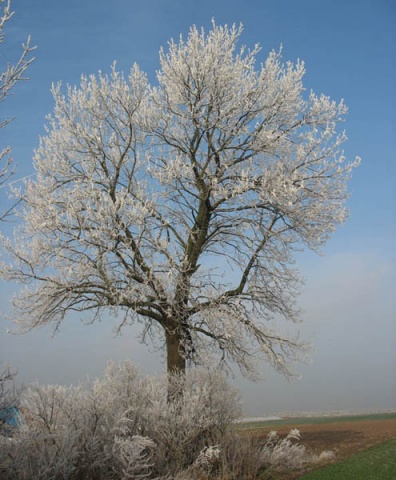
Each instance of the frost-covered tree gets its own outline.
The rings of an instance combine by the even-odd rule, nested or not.
[[[282,63],[280,52],[271,52],[263,65],[257,67],[255,60],[261,48],[236,48],[243,28],[214,25],[209,34],[192,27],[186,40],[171,41],[167,51],[161,50],[157,86],[152,86],[136,64],[126,78],[113,67],[111,73],[81,78],[81,84],[62,93],[61,85],[52,88],[56,107],[34,158],[36,178],[26,183],[21,228],[15,232],[15,239],[2,242],[13,259],[1,267],[4,276],[27,285],[14,300],[16,322],[25,330],[52,322],[56,330],[67,314],[86,311],[95,320],[109,309],[120,315],[119,328],[136,321],[142,324],[142,339],[154,337],[165,345],[168,372],[184,371],[188,362],[200,363],[213,353],[220,352],[223,362],[236,362],[245,374],[255,373],[255,359],[262,357],[282,373],[289,374],[289,362],[300,356],[303,344],[270,326],[274,315],[296,322],[300,315],[294,304],[301,280],[294,266],[294,252],[303,246],[315,250],[321,247],[334,229],[346,219],[345,201],[351,169],[359,162],[346,163],[341,146],[347,137],[336,129],[347,110],[343,102],[337,103],[323,95],[303,94],[304,63]]]
[[[2,367],[0,363],[0,412],[5,409],[9,409],[17,406],[19,402],[20,389],[17,388],[15,384],[15,380],[17,373],[9,364],[4,367]],[[1,425],[1,418],[0,423]]]
[[[30,47],[30,37],[28,37],[26,44],[22,45],[22,52],[16,63],[7,65],[4,71],[0,71],[0,103],[4,101],[11,93],[16,83],[24,79],[24,74],[28,66],[34,59],[30,55],[34,47]],[[17,373],[8,365],[0,371],[0,411],[6,409],[12,408],[17,406],[20,389],[16,389],[14,381]],[[12,168],[11,147],[8,146],[0,150],[0,188],[4,187],[13,172]],[[5,35],[4,30],[7,23],[15,14],[11,10],[11,1],[0,0],[0,9],[2,9],[0,20],[0,46],[2,47]],[[0,221],[7,217],[10,213],[12,208],[5,210],[2,207],[2,203],[0,200]],[[0,118],[0,130],[8,125],[12,119],[8,118]]]
[[[0,72],[0,103],[4,101],[6,97],[10,95],[16,83],[24,79],[24,74],[28,66],[34,59],[29,55],[35,48],[30,46],[30,37],[28,37],[26,44],[22,45],[22,51],[21,55],[15,64],[8,64],[4,72]],[[11,147],[4,147],[0,152],[0,187],[5,184],[13,172],[11,166],[12,159],[10,155],[11,153]],[[12,18],[14,14],[11,10],[11,1],[8,0],[3,9],[0,19],[0,46],[4,41],[4,29],[8,21]],[[12,119],[0,119],[0,129],[5,127]],[[5,212],[0,210],[0,220],[4,219],[11,211],[9,210]],[[0,8],[5,2],[5,0],[0,0]]]

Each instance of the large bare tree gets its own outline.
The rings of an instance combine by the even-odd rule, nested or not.
[[[79,87],[54,88],[55,109],[34,158],[36,178],[26,184],[21,228],[16,232],[14,241],[2,241],[13,260],[1,267],[4,276],[27,285],[14,300],[16,322],[25,330],[53,322],[56,330],[67,314],[91,311],[92,321],[109,309],[120,315],[119,327],[136,321],[142,324],[142,338],[159,335],[166,349],[168,373],[184,371],[188,362],[204,362],[212,353],[220,352],[224,361],[236,362],[246,375],[256,372],[255,359],[262,357],[282,373],[289,374],[289,362],[297,358],[304,347],[299,340],[280,333],[270,321],[275,315],[297,322],[299,315],[295,302],[301,280],[294,266],[294,251],[303,246],[317,250],[346,216],[344,204],[350,172],[358,162],[346,163],[341,146],[347,137],[336,129],[347,110],[343,102],[337,103],[323,95],[303,94],[304,63],[282,63],[280,52],[271,52],[262,67],[254,63],[260,48],[236,50],[242,27],[215,26],[208,34],[192,26],[187,39],[170,43],[167,51],[161,50],[157,86],[151,86],[136,64],[126,78],[113,67],[109,75],[82,77]]]

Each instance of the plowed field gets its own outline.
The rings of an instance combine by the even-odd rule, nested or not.
[[[325,450],[332,450],[335,454],[334,462],[347,458],[356,453],[367,449],[373,446],[391,439],[396,439],[396,417],[393,415],[387,418],[353,419],[350,417],[344,421],[341,416],[333,421],[329,420],[315,422],[315,418],[311,421],[314,423],[308,423],[306,418],[302,424],[295,420],[287,425],[272,425],[254,429],[254,434],[264,438],[270,430],[276,430],[280,436],[286,435],[292,428],[296,428],[300,431],[301,437],[301,443],[305,446],[308,451],[318,455]],[[299,478],[304,473],[300,471],[288,475],[282,476],[279,478],[291,480]],[[311,470],[313,468],[308,468],[303,471]]]

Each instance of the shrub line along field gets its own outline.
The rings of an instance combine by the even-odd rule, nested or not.
[[[238,427],[244,432],[265,438],[271,430],[276,430],[282,438],[292,429],[299,429],[301,436],[301,444],[305,446],[308,452],[318,455],[323,451],[332,451],[335,455],[335,459],[329,461],[335,467],[362,452],[369,451],[374,447],[379,447],[379,454],[374,453],[372,458],[374,463],[376,458],[384,458],[391,453],[396,457],[396,412],[394,413],[382,413],[378,414],[311,417],[295,417],[283,418],[279,420],[248,422],[241,423]],[[321,471],[324,463],[306,467],[302,470],[274,477],[274,479],[291,480],[300,479],[306,473],[312,470]],[[355,476],[337,476],[335,472],[333,476],[306,477],[308,479],[357,479],[363,479],[363,477]],[[375,479],[396,478],[395,470],[389,470],[392,474],[386,473],[387,477],[371,477]],[[358,468],[360,463],[351,460],[352,464],[348,464],[345,468]],[[389,469],[395,468],[395,464],[390,461],[391,465]],[[339,471],[331,468],[330,473]],[[365,461],[363,455],[361,462]],[[371,463],[370,458],[366,462]],[[382,450],[380,444],[384,445]]]

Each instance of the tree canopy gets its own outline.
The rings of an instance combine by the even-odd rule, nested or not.
[[[55,108],[33,160],[37,177],[28,181],[23,196],[22,223],[13,240],[3,239],[3,245],[13,259],[1,266],[2,275],[27,285],[14,300],[16,322],[25,330],[52,322],[56,329],[68,313],[91,312],[93,321],[110,309],[120,315],[119,327],[137,321],[142,323],[142,338],[160,335],[166,348],[168,372],[184,370],[188,361],[202,363],[212,354],[220,352],[223,362],[236,362],[245,374],[255,373],[255,359],[262,357],[280,371],[289,375],[289,361],[298,357],[305,345],[271,327],[270,318],[278,315],[295,322],[301,317],[295,304],[301,279],[294,265],[294,252],[301,247],[318,250],[346,217],[345,201],[350,173],[359,160],[347,163],[341,147],[347,136],[337,128],[348,110],[342,101],[338,103],[323,95],[305,94],[303,85],[304,63],[282,62],[281,52],[272,51],[262,66],[255,63],[261,47],[236,48],[243,28],[214,25],[209,33],[192,26],[187,39],[170,42],[167,50],[161,49],[157,83],[151,86],[145,74],[135,64],[126,77],[113,66],[110,74],[83,76],[79,87],[53,87]]]

